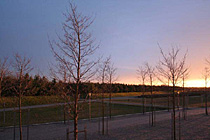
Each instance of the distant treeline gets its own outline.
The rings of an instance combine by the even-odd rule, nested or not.
[[[73,83],[68,84],[61,81],[58,81],[54,79],[52,80],[48,80],[45,76],[41,77],[37,75],[36,74],[33,78],[27,74],[26,74],[23,79],[23,86],[21,87],[25,87],[23,95],[28,96],[33,96],[58,95],[63,93],[61,92],[67,92],[74,93],[75,84]],[[146,85],[147,86],[137,85],[121,84],[117,83],[113,84],[105,84],[86,82],[88,83],[82,83],[80,84],[82,91],[80,91],[82,96],[84,96],[88,93],[99,93],[106,92],[104,93],[110,92],[114,93],[127,92],[141,92],[145,90],[146,92],[151,91],[151,87]],[[16,77],[10,76],[8,76],[3,79],[2,86],[2,95],[0,96],[16,96],[15,93],[15,89],[19,82]],[[163,86],[153,86],[152,89],[154,91],[172,91],[172,87],[170,87],[162,85]],[[199,88],[188,88],[184,90],[199,90],[201,89]],[[176,87],[176,90],[182,90],[182,87]]]

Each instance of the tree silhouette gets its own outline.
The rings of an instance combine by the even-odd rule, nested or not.
[[[25,92],[29,85],[29,83],[25,83],[24,85],[24,75],[32,71],[33,68],[32,68],[30,64],[32,60],[25,57],[26,56],[22,57],[17,53],[14,57],[15,59],[13,63],[14,72],[16,75],[18,80],[18,84],[15,88],[15,90],[19,97],[19,124],[20,140],[24,139],[23,138],[22,133],[22,119],[21,115],[22,117],[21,106],[21,102],[22,94]]]
[[[59,41],[58,42],[54,41],[49,41],[51,49],[57,61],[63,66],[64,66],[68,73],[71,77],[72,81],[71,82],[75,84],[75,88],[71,90],[73,91],[72,96],[74,99],[74,107],[70,109],[73,111],[74,127],[74,140],[78,139],[78,101],[80,97],[80,83],[90,81],[91,79],[94,75],[95,74],[94,67],[97,63],[97,61],[93,60],[90,59],[90,58],[98,47],[94,43],[94,39],[92,39],[92,35],[88,31],[88,29],[93,22],[93,20],[89,17],[83,15],[77,11],[77,7],[74,4],[70,3],[69,5],[70,7],[68,12],[64,13],[65,18],[65,22],[63,24],[64,36],[63,38],[59,36],[58,37]]]
[[[143,99],[142,97],[143,103],[143,115],[145,112],[145,101],[144,97],[145,93],[145,82],[147,73],[147,69],[144,67],[139,67],[137,70],[137,74],[139,79],[142,81],[143,91],[142,96],[143,94]]]
[[[186,58],[187,53],[185,53],[183,57],[179,57],[179,53],[180,51],[177,47],[173,47],[172,45],[170,52],[169,50],[168,54],[164,53],[161,47],[160,46],[160,51],[162,56],[162,60],[160,60],[159,64],[159,71],[165,76],[170,77],[170,82],[172,83],[173,87],[173,101],[172,99],[173,105],[173,136],[174,140],[176,140],[176,127],[175,104],[175,87],[178,81],[181,80],[183,73],[188,68],[185,68]]]
[[[2,83],[6,76],[10,73],[9,70],[9,66],[7,62],[8,58],[7,57],[3,59],[3,62],[0,58],[0,98],[2,95],[2,91],[5,89],[2,89],[6,87],[2,86]]]

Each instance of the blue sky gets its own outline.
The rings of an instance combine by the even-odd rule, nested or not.
[[[166,52],[169,50],[171,45],[179,45],[182,52],[188,51],[187,65],[190,66],[190,75],[189,80],[198,80],[202,78],[202,70],[205,66],[205,58],[210,56],[210,1],[206,0],[179,0],[175,1],[161,0],[88,0],[79,0],[75,1],[79,11],[86,15],[95,17],[95,20],[90,29],[96,41],[101,46],[95,54],[106,56],[111,55],[114,63],[118,69],[119,82],[128,83],[138,83],[136,72],[137,67],[141,65],[146,61],[155,66],[161,56],[157,45],[157,41]],[[62,36],[62,26],[61,24],[64,20],[62,13],[65,13],[68,8],[68,0],[0,0],[0,57],[8,56],[12,58],[14,53],[18,52],[32,58],[32,64],[35,68],[34,73],[39,69],[45,74],[48,74],[48,63],[55,61],[51,53],[48,42],[48,34],[51,39],[56,39],[56,33]]]

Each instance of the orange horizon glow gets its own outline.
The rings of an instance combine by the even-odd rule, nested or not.
[[[205,87],[205,81],[201,79],[196,79],[192,80],[186,80],[185,83],[185,87],[199,87],[197,88],[201,87]],[[141,82],[136,81],[138,80],[127,79],[125,82],[125,80],[116,82],[116,83],[131,84],[138,85],[140,84],[141,86]],[[164,84],[160,82],[155,81],[154,80],[153,85],[164,85]],[[182,83],[181,82],[176,85],[177,86],[182,86]],[[149,85],[148,81],[147,83],[146,81],[146,85]],[[208,84],[207,87],[209,87]]]

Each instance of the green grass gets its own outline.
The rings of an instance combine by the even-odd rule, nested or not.
[[[63,121],[64,119],[64,107],[62,106],[56,106],[52,107],[38,108],[30,109],[29,112],[29,124],[36,124],[42,123],[53,122]],[[120,115],[137,113],[141,113],[142,112],[142,108],[141,106],[125,105],[115,104],[111,104],[112,112],[112,116]],[[6,121],[4,125],[3,120],[3,112],[0,112],[0,127],[6,126],[10,126],[14,125],[14,112],[12,111],[6,111],[5,114]],[[101,105],[103,104],[99,103],[95,102],[96,103],[92,103],[91,108],[91,117],[93,118],[102,116],[101,115]],[[89,107],[87,103],[86,104],[85,102],[83,111],[81,111],[79,115],[79,119],[89,118]],[[23,125],[24,125],[28,124],[28,111],[27,109],[22,111],[22,121]],[[15,121],[16,119],[16,125],[18,125],[19,119],[18,121],[19,116],[18,112],[15,112],[16,116]],[[105,115],[108,115],[108,108],[107,104],[104,104],[105,110]],[[166,108],[155,108],[155,110],[161,110]],[[145,108],[147,112],[150,111],[150,108],[146,107],[148,108]],[[66,120],[68,116],[66,113]]]
[[[38,105],[45,104],[62,103],[66,101],[60,96],[54,95],[53,95],[51,96],[22,96],[22,106],[27,106]],[[3,108],[3,104],[5,103],[5,108],[9,108],[18,107],[18,97],[1,97],[0,102],[0,108]],[[137,96],[142,95],[142,92],[128,92],[124,93],[112,93],[112,97],[116,97],[131,96]],[[93,98],[100,98],[101,96],[101,94],[93,94]],[[109,93],[105,93],[104,92],[105,98],[109,97]],[[164,92],[154,92],[154,94],[162,94],[166,92]],[[145,92],[145,96],[146,95],[150,94],[150,92]]]
[[[112,97],[117,97],[132,96],[138,96],[143,95],[143,93],[144,92],[124,92],[122,93],[112,93]],[[153,94],[165,94],[168,92],[160,91],[153,91]],[[102,96],[101,92],[100,94],[93,94],[94,97],[101,97]],[[104,93],[104,97],[107,98],[109,97],[109,93]],[[152,93],[148,92],[145,92],[144,94],[146,95],[150,95]]]
[[[199,96],[200,97],[196,96],[189,96],[189,102],[188,107],[204,107],[205,100],[204,98]],[[153,102],[155,105],[168,106],[168,98],[166,97],[162,97],[160,98],[153,98]],[[141,103],[141,104],[143,103],[143,99],[141,98],[136,98],[134,99],[121,99],[115,100],[113,101],[122,102],[137,103]],[[145,104],[151,104],[151,99],[149,98],[145,98]],[[169,98],[169,104],[171,108],[172,106],[172,97]],[[180,98],[180,105],[181,107],[183,103],[183,99],[181,96]],[[208,106],[210,106],[210,98],[208,98]],[[178,98],[176,98],[176,106],[178,102]],[[187,100],[187,97],[186,98]]]
[[[63,98],[61,96],[57,96],[53,95],[51,96],[24,96],[20,99],[22,99],[22,106],[29,106],[36,105],[47,104],[60,103],[65,102]],[[9,108],[18,107],[18,97],[2,97],[0,101],[0,108],[3,108],[3,104],[5,103],[5,108]]]

